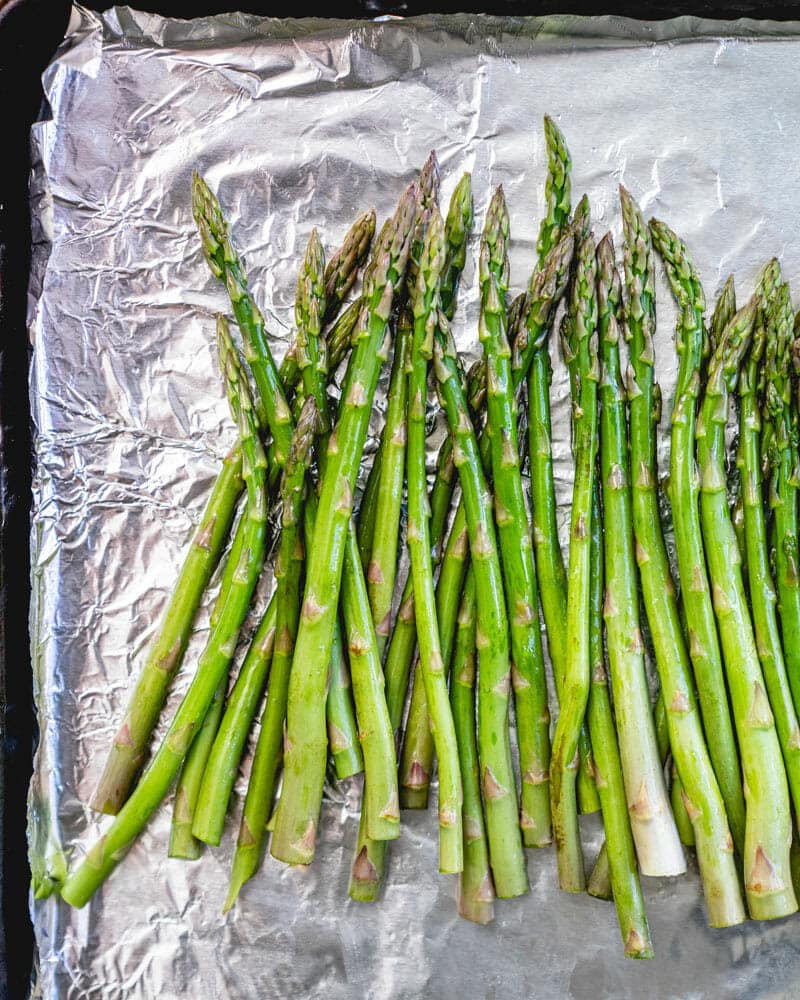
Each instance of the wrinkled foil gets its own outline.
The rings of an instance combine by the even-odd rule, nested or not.
[[[29,310],[36,461],[32,559],[32,644],[41,739],[30,797],[30,836],[33,865],[56,875],[78,860],[109,822],[87,809],[104,758],[222,456],[234,438],[214,358],[214,312],[226,308],[225,293],[206,268],[191,216],[190,177],[197,167],[218,192],[280,358],[291,338],[297,265],[312,226],[319,226],[330,252],[359,211],[373,204],[384,217],[431,148],[439,151],[446,199],[463,170],[472,170],[479,222],[495,184],[504,183],[511,213],[512,290],[521,290],[532,266],[546,170],[541,117],[547,111],[561,124],[574,157],[574,194],[589,193],[597,237],[609,227],[620,237],[617,184],[624,181],[648,213],[666,218],[687,241],[711,299],[732,269],[744,298],[762,261],[778,253],[787,278],[800,288],[797,136],[800,132],[800,45],[797,25],[682,19],[657,25],[614,18],[493,19],[457,15],[375,23],[261,20],[234,14],[182,23],[119,8],[100,16],[75,7],[67,39],[44,75],[47,110],[33,131],[32,211],[35,243]],[[481,929],[456,917],[454,879],[438,875],[435,811],[405,814],[380,904],[366,906],[347,899],[348,874],[357,830],[358,780],[327,788],[316,862],[308,870],[289,870],[269,858],[228,916],[220,916],[248,765],[245,761],[224,843],[194,863],[166,859],[171,801],[159,810],[128,857],[84,910],[74,911],[53,897],[31,903],[38,947],[37,996],[52,998],[240,998],[595,997],[770,998],[797,996],[800,918],[721,931],[707,929],[696,866],[680,880],[644,880],[657,959],[640,965],[623,959],[613,905],[558,892],[553,851],[530,852],[531,894],[496,906],[495,924]],[[563,529],[570,497],[568,386],[557,357],[553,387],[554,453]],[[672,300],[660,277],[657,370],[668,415],[675,374]],[[454,332],[464,353],[476,352],[475,252],[469,258]],[[208,633],[205,606],[163,719],[170,718]],[[587,858],[600,846],[600,823],[584,819]],[[665,469],[668,420],[664,417],[659,448]],[[376,407],[385,408],[385,380]]]

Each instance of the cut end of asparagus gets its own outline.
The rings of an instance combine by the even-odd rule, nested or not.
[[[380,894],[381,878],[379,871],[371,859],[368,847],[365,843],[358,852],[353,863],[348,891],[349,897],[358,902],[373,902],[377,900]]]
[[[625,957],[640,960],[652,959],[654,955],[652,944],[649,934],[646,927],[644,935],[640,930],[632,927],[624,938],[624,951]]]
[[[459,889],[458,902],[458,913],[462,918],[479,925],[485,926],[491,923],[494,918],[494,905],[492,901],[479,900],[472,898]]]

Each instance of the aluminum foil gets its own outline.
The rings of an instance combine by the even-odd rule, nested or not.
[[[108,746],[222,455],[234,439],[213,356],[213,315],[226,301],[202,259],[190,209],[190,171],[199,169],[218,192],[281,355],[290,339],[297,263],[313,224],[333,249],[358,211],[372,205],[384,216],[432,147],[440,153],[446,198],[463,170],[473,171],[479,221],[494,185],[504,183],[512,220],[512,285],[519,290],[529,274],[544,197],[543,113],[559,120],[574,155],[574,193],[589,192],[597,236],[609,227],[620,235],[616,185],[624,181],[648,212],[664,217],[685,237],[711,297],[734,269],[743,296],[765,257],[780,254],[786,277],[800,288],[800,191],[797,186],[800,73],[798,26],[748,22],[725,24],[684,19],[657,25],[618,19],[436,17],[378,23],[261,20],[235,15],[179,23],[121,8],[100,16],[75,7],[67,39],[45,74],[46,112],[33,131],[32,209],[35,238],[29,313],[33,355],[31,390],[36,432],[32,637],[41,739],[30,797],[30,846],[36,870],[58,873],[82,854],[108,822],[87,809]],[[232,912],[220,917],[237,821],[232,819],[222,846],[194,864],[166,859],[171,803],[159,810],[137,845],[87,908],[74,912],[54,896],[32,904],[38,947],[37,995],[49,998],[253,997],[408,998],[790,997],[798,994],[800,918],[715,932],[707,930],[696,870],[677,880],[644,880],[657,958],[642,965],[623,960],[613,906],[558,892],[552,851],[529,854],[532,892],[522,900],[497,904],[495,924],[481,929],[456,917],[453,879],[438,875],[435,813],[406,814],[381,903],[368,907],[350,902],[345,889],[357,826],[357,782],[327,789],[317,861],[309,870],[289,870],[269,859]],[[556,472],[563,517],[569,501],[568,402],[563,366],[557,362],[553,391]],[[668,414],[675,372],[672,300],[661,281],[656,366]],[[460,348],[475,352],[477,304],[471,256],[455,329]],[[208,631],[204,611],[169,703],[174,708]],[[585,820],[587,856],[598,848],[599,825]]]

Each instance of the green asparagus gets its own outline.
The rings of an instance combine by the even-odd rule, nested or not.
[[[598,331],[602,361],[600,443],[602,490],[605,527],[603,534],[605,570],[604,617],[607,635],[609,670],[614,700],[619,748],[632,833],[642,874],[654,876],[671,876],[685,871],[684,858],[670,807],[659,756],[645,670],[644,647],[639,618],[639,603],[632,522],[626,398],[620,370],[618,313],[622,290],[614,261],[614,247],[609,233],[598,245]]]
[[[630,450],[632,475],[632,505],[636,553],[644,604],[651,633],[668,725],[670,747],[681,778],[695,833],[697,852],[710,926],[734,926],[745,918],[730,832],[723,801],[706,744],[694,692],[694,683],[661,526],[657,493],[656,426],[660,409],[654,376],[655,282],[651,238],[638,206],[625,188],[620,188],[625,242],[624,264],[627,295],[625,316],[630,362],[626,378],[630,417]]]
[[[247,487],[247,497],[245,542],[237,571],[232,578],[228,593],[222,600],[222,610],[198,664],[198,669],[163,741],[136,787],[110,827],[64,884],[61,896],[72,906],[83,906],[120,861],[167,793],[187,754],[193,738],[199,730],[234,653],[238,634],[250,604],[264,557],[266,533],[266,458],[258,438],[252,400],[224,319],[220,317],[218,323],[219,350],[232,411],[238,424],[243,457],[242,473]]]
[[[745,890],[750,914],[754,919],[773,919],[797,911],[797,903],[792,884],[789,851],[792,835],[790,804],[785,771],[739,568],[738,549],[727,505],[725,466],[725,433],[729,396],[735,385],[741,361],[750,343],[755,315],[755,303],[751,301],[728,324],[710,361],[700,421],[697,426],[697,459],[701,476],[700,509],[715,609],[720,629],[747,794],[746,830],[743,861]],[[672,238],[676,253],[683,257],[683,248]]]
[[[698,397],[700,390],[700,366],[707,346],[703,317],[705,299],[701,285],[680,241],[667,227],[657,221],[650,221],[653,240],[664,261],[669,282],[679,306],[676,346],[680,364],[672,413],[669,489],[682,603],[688,626],[689,648],[711,753],[735,846],[740,855],[744,848],[745,826],[745,807],[725,683],[725,677],[707,570],[698,506],[699,485],[694,454],[694,444]]]

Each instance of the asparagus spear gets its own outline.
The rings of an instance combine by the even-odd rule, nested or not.
[[[760,437],[761,420],[757,393],[767,331],[763,315],[757,314],[750,351],[741,373],[739,385],[739,444],[737,460],[741,473],[741,495],[743,507],[747,563],[753,569],[748,581],[756,643],[780,742],[791,797],[796,813],[800,810],[800,729],[787,673],[777,616],[775,589],[770,569],[761,472]]]
[[[225,458],[182,567],[171,598],[139,678],[131,695],[123,721],[116,735],[91,804],[94,809],[111,814],[118,813],[142,764],[170,684],[184,655],[198,607],[225,544],[243,486],[241,448],[237,445]]]
[[[603,619],[608,603],[607,595],[610,582],[606,579],[604,602],[604,566],[603,539],[607,534],[600,520],[600,488],[596,477],[593,489],[590,552],[589,636],[591,663],[591,682],[587,714],[594,753],[596,784],[601,803],[610,880],[626,957],[640,959],[653,958],[653,952],[636,861],[631,819],[623,776],[623,770],[609,697],[603,643]],[[606,250],[598,250],[600,277],[599,286],[602,290],[608,276]],[[601,316],[604,308],[604,294],[601,290],[599,297]],[[608,365],[608,349],[604,348],[604,367]],[[617,711],[617,728],[621,712]]]
[[[430,214],[423,248],[418,267],[418,278],[412,297],[414,324],[408,385],[408,493],[409,515],[408,541],[416,602],[416,623],[422,673],[439,763],[440,788],[439,792],[440,870],[444,872],[460,872],[463,866],[463,844],[461,815],[462,793],[456,737],[447,693],[447,685],[436,614],[425,464],[426,412],[428,361],[432,354],[435,325],[437,321],[439,280],[444,262],[444,221],[435,206]]]
[[[359,233],[356,226],[340,251],[325,265],[324,252],[316,230],[312,232],[299,276],[296,303],[297,342],[296,353],[305,396],[315,398],[318,417],[317,434],[327,432],[330,426],[327,392],[329,369],[328,343],[321,338],[324,317],[334,311],[353,283],[357,268],[351,262],[352,258],[360,259],[366,251],[374,231],[374,212],[370,216],[362,217],[364,232]],[[350,688],[350,672],[345,659],[339,621],[334,626],[326,705],[327,731],[337,777],[347,777],[363,769],[363,755],[357,736],[357,728]],[[306,510],[306,526],[310,532],[316,515],[316,504],[313,500]],[[352,608],[363,611],[359,602],[361,581],[355,581]],[[355,628],[367,636],[370,630],[356,617]],[[371,664],[369,657],[363,656],[359,663]],[[352,571],[361,576],[361,563]],[[345,567],[351,560],[345,555]]]
[[[747,548],[745,518],[745,506],[742,487],[740,483],[736,489],[735,498],[731,512],[732,521],[741,559],[740,567],[745,588],[749,591],[749,582],[747,566]]]
[[[392,726],[397,736],[401,727],[410,670],[416,639],[412,574],[409,573],[390,642],[388,646],[385,665],[386,701]],[[351,872],[349,895],[357,901],[370,902],[377,899],[385,868],[387,841],[372,841],[366,837],[365,820],[362,810],[355,856]],[[438,456],[436,480],[431,495],[431,538],[437,537],[443,532],[452,493],[454,469],[449,439],[443,443]],[[422,711],[417,714],[425,724],[428,738],[432,742],[428,721],[427,703],[423,699]],[[400,770],[401,778],[400,796],[401,806],[405,806],[402,783],[405,773],[405,761]],[[433,546],[434,566],[438,562],[437,555],[438,546]],[[414,689],[424,692],[424,684]]]
[[[381,653],[390,632],[390,615],[396,569],[397,547],[406,445],[407,375],[413,320],[406,300],[413,297],[425,236],[427,221],[426,210],[437,203],[439,188],[439,174],[437,157],[432,151],[420,173],[417,209],[409,255],[409,262],[398,329],[401,338],[396,344],[389,396],[390,402],[378,452],[367,483],[359,529],[359,546],[363,563],[368,566],[375,583],[370,602],[374,615],[380,606]],[[365,805],[361,812],[355,859],[352,867],[349,894],[358,901],[372,901],[377,898],[385,866],[386,847],[367,836],[369,812]],[[401,424],[402,440],[391,442]],[[384,571],[390,567],[391,582],[387,580]],[[404,804],[400,787],[400,805]]]
[[[342,779],[358,774],[363,770],[363,758],[360,746],[351,690],[351,677],[343,646],[340,626],[337,622],[334,632],[326,704],[326,715],[329,747],[333,760],[337,778]]]
[[[400,728],[416,640],[416,630],[414,608],[413,581],[410,573],[403,590],[391,638],[386,651],[385,668],[387,699],[395,732]],[[437,470],[430,498],[431,514],[431,538],[440,541],[433,548],[434,567],[438,565],[441,546],[454,487],[455,471],[449,437],[441,446],[437,460]]]
[[[720,340],[728,324],[736,312],[736,299],[734,278],[732,274],[727,278],[717,299],[708,330],[708,338],[709,356],[713,355]]]
[[[597,246],[599,330],[602,362],[600,447],[603,505],[605,516],[604,546],[605,568],[605,593],[604,614],[607,636],[610,677],[613,691],[619,748],[632,832],[642,874],[655,876],[676,875],[685,870],[684,860],[670,806],[658,752],[644,661],[644,646],[640,626],[631,505],[626,399],[621,376],[617,314],[622,291],[614,260],[613,244],[609,233]]]
[[[347,529],[341,587],[341,603],[346,631],[356,708],[363,721],[359,738],[364,759],[366,831],[376,839],[391,839],[399,835],[399,813],[393,735],[383,694],[383,683],[377,639],[370,611],[367,589],[352,520]],[[325,433],[330,426],[326,388],[325,357],[319,341],[321,325],[317,318],[323,312],[324,290],[322,280],[322,248],[312,233],[307,261],[298,291],[298,360],[301,368],[305,393],[316,400],[320,438],[320,477],[324,479],[328,462],[327,447],[330,441]],[[311,504],[306,511],[307,537],[313,537],[316,517],[316,504]]]
[[[537,251],[540,265],[542,265],[552,249],[563,236],[569,221],[571,206],[571,190],[570,173],[572,165],[571,157],[564,136],[551,117],[544,115],[544,128],[548,162],[548,172],[545,183],[546,213],[541,222],[537,243]]]
[[[590,682],[589,623],[590,544],[592,516],[591,500],[597,450],[597,388],[599,377],[596,324],[597,316],[595,249],[591,235],[580,238],[577,249],[576,268],[565,340],[563,347],[568,366],[572,368],[573,410],[573,445],[575,468],[571,515],[567,605],[567,647],[561,706],[553,741],[551,771],[552,816],[560,885],[564,891],[581,892],[586,886],[578,820],[575,784],[576,780],[578,740],[587,705]]]
[[[246,529],[239,566],[221,603],[221,611],[198,665],[197,671],[165,737],[138,784],[110,827],[64,884],[61,895],[70,905],[82,907],[120,861],[167,793],[211,704],[215,692],[226,673],[235,650],[238,634],[250,604],[264,557],[266,530],[266,460],[258,438],[252,401],[224,317],[218,319],[219,350],[232,412],[238,424],[243,457],[242,473],[247,487]]]
[[[304,552],[303,539],[303,518],[306,474],[313,454],[312,448],[318,416],[315,398],[308,397],[296,425],[281,485],[282,512],[279,551],[275,566],[277,585],[275,598],[276,634],[267,699],[252,765],[233,862],[228,896],[224,906],[225,912],[233,905],[242,887],[257,871],[260,861],[266,825],[272,806],[281,756],[281,740],[285,717],[289,676],[300,608],[300,577]]]
[[[273,655],[276,621],[276,604],[271,599],[250,644],[226,707],[224,703],[227,686],[227,678],[221,683],[202,728],[192,745],[177,787],[169,853],[171,857],[199,857],[201,842],[219,844],[228,800],[253,716],[262,693]],[[208,769],[215,773],[214,791],[218,789],[222,771],[230,776],[225,784],[221,803],[217,806],[214,799],[208,800]],[[192,831],[197,822],[197,833]]]
[[[692,821],[710,926],[729,926],[742,922],[745,918],[725,808],[706,744],[695,698],[691,666],[681,624],[660,521],[658,501],[655,429],[659,410],[653,372],[654,362],[653,332],[655,327],[654,274],[650,236],[640,211],[629,193],[620,187],[625,241],[624,267],[627,292],[625,333],[629,343],[630,364],[626,377],[630,411],[630,451],[632,471],[632,506],[637,562],[667,717],[671,751],[681,777]]]
[[[697,429],[697,455],[701,478],[700,507],[709,570],[733,705],[744,775],[748,796],[744,857],[745,888],[750,915],[755,919],[774,919],[798,910],[792,883],[789,850],[792,834],[789,794],[778,738],[761,668],[739,568],[738,549],[727,505],[725,469],[725,432],[729,396],[735,385],[740,364],[749,344],[755,316],[755,304],[752,300],[729,322],[710,361],[702,410]]]
[[[360,301],[356,301],[340,313],[341,305],[355,282],[360,268],[366,258],[374,233],[376,221],[375,210],[371,209],[360,216],[348,231],[340,248],[333,254],[325,267],[324,277],[326,306],[322,319],[323,323],[333,323],[327,335],[330,369],[335,370],[350,345],[350,334],[360,311]],[[302,377],[297,357],[297,345],[293,344],[287,351],[280,365],[279,377],[288,398]]]
[[[414,685],[401,767],[402,803],[406,808],[424,808],[427,804],[427,793],[433,756],[426,720],[426,708],[422,686]],[[550,319],[565,287],[574,241],[570,233],[551,250],[544,267],[537,272],[532,280],[528,312],[530,327],[536,338],[549,327]],[[458,597],[463,582],[466,566],[459,541],[468,524],[464,507],[461,502],[456,513],[450,537],[453,543],[452,557],[446,553],[437,593],[442,595],[438,613],[443,650],[452,641]],[[387,683],[391,686],[395,665],[403,664],[402,655],[413,647],[413,620],[407,600],[411,591],[407,586],[387,661]],[[515,389],[520,385],[525,376],[536,340],[529,339],[527,326],[515,340],[512,373]],[[490,468],[489,438],[481,440],[480,454],[485,469]],[[433,528],[436,521],[434,504]]]
[[[421,670],[415,672],[401,763],[401,804],[403,808],[427,808],[429,783],[433,764],[434,749]],[[445,252],[440,295],[442,311],[449,320],[454,314],[460,277],[466,258],[466,246],[473,223],[473,206],[470,174],[463,174],[450,199],[444,234]],[[387,685],[390,691],[396,680],[406,691],[416,635],[413,611],[413,578],[409,573],[386,662]],[[454,636],[458,602],[466,568],[463,547],[453,549],[437,589],[437,613],[444,663],[448,664]],[[441,560],[454,477],[449,437],[442,445],[437,461],[437,475],[431,497],[430,531],[434,570]],[[463,522],[458,532],[450,535],[457,540],[466,528]],[[475,389],[485,378],[475,372]]]
[[[800,712],[800,575],[800,549],[798,545],[798,485],[800,481],[800,467],[797,456],[798,428],[797,408],[792,396],[792,382],[790,368],[793,345],[793,315],[787,286],[783,285],[777,288],[768,309],[769,338],[767,342],[765,373],[765,405],[771,430],[765,445],[770,470],[769,501],[773,516],[775,539],[774,554],[779,613],[787,668],[796,710]],[[777,284],[779,278],[776,263],[765,276],[765,280]],[[762,301],[767,299],[770,290],[766,288],[761,292]]]
[[[329,441],[325,473],[322,479],[314,542],[308,554],[305,590],[290,680],[283,794],[279,803],[271,849],[274,856],[289,863],[309,864],[313,857],[324,778],[327,741],[325,722],[325,684],[336,616],[346,536],[350,522],[353,491],[367,431],[372,400],[380,368],[389,350],[385,338],[394,293],[405,271],[416,196],[413,184],[404,194],[393,219],[385,225],[375,247],[365,280],[364,302],[358,340],[350,360],[342,394],[337,424]]]
[[[506,613],[490,498],[474,429],[468,415],[455,348],[445,317],[441,314],[435,342],[435,371],[440,384],[440,395],[453,439],[454,460],[459,473],[468,528],[477,599],[477,627],[476,642],[480,659],[478,713],[478,737],[482,787],[486,808],[490,859],[497,896],[507,898],[523,894],[528,890],[527,871],[518,821],[517,793],[510,751],[508,710],[511,679]]]
[[[456,308],[459,284],[466,260],[466,250],[473,223],[473,203],[470,173],[464,173],[458,182],[451,197],[445,222],[445,258],[440,285],[440,308],[448,320],[452,319]]]
[[[350,304],[339,316],[326,332],[325,336],[329,370],[334,373],[347,356],[353,343],[362,306],[361,300],[359,299]],[[288,385],[290,381],[282,376],[281,380],[284,386]]]
[[[528,388],[532,531],[536,571],[538,576],[541,603],[558,696],[560,701],[566,660],[567,587],[565,570],[558,535],[551,440],[550,389],[552,375],[548,339],[552,311],[530,308],[524,318],[513,363],[516,373],[526,350],[529,360]],[[532,275],[529,299],[536,301],[535,283],[543,284],[548,279],[565,283],[572,255],[573,237],[569,230],[571,191],[570,177],[571,159],[564,137],[551,118],[545,116],[545,137],[548,160],[548,171],[545,185],[546,213],[541,225],[537,244],[539,265]],[[592,776],[591,749],[585,724],[582,729],[579,744],[578,800],[581,812],[594,812],[600,807]],[[560,240],[564,245],[564,261],[550,278],[544,265]],[[578,211],[578,229],[586,207],[582,202]]]
[[[496,521],[501,554],[513,660],[512,677],[517,723],[521,777],[521,823],[524,846],[537,847],[551,843],[549,768],[549,711],[538,617],[538,593],[521,478],[517,438],[517,414],[511,375],[511,353],[506,332],[505,299],[508,283],[508,249],[509,219],[503,191],[499,186],[490,203],[481,240],[479,272],[481,288],[481,315],[479,331],[487,367],[487,433],[490,443]]]
[[[381,472],[384,460],[384,437],[382,433],[367,477],[358,513],[357,538],[360,558],[363,565],[368,567],[369,563],[374,535],[376,515],[381,483]]]
[[[210,752],[217,734],[222,716],[228,681],[227,675],[220,683],[201,727],[192,743],[181,771],[176,788],[168,852],[168,857],[196,861],[202,854],[202,842],[193,835],[192,830],[201,783]]]
[[[376,635],[372,621],[366,584],[358,552],[355,530],[351,522],[346,534],[341,596],[353,687],[365,773],[363,810],[366,814],[365,832],[372,840],[389,840],[398,837],[400,823],[396,764],[393,733],[384,696],[384,684]],[[318,539],[321,521],[318,515],[314,536]]]
[[[745,810],[717,631],[708,578],[698,507],[699,485],[694,455],[694,442],[698,393],[700,389],[700,366],[706,345],[703,317],[705,300],[701,285],[681,243],[668,228],[656,220],[651,220],[652,238],[665,263],[668,278],[680,310],[676,342],[680,365],[673,406],[670,460],[669,496],[673,518],[678,569],[682,585],[682,601],[688,625],[689,649],[702,708],[704,725],[735,845],[740,854],[744,848]]]
[[[376,213],[373,208],[360,215],[346,235],[340,248],[332,254],[325,267],[324,274],[324,294],[325,308],[321,318],[323,323],[330,321],[336,315],[354,284],[360,267],[366,260],[375,231],[376,223]]]
[[[404,312],[398,321],[393,364],[387,399],[387,411],[380,456],[378,497],[375,512],[375,523],[367,574],[369,601],[378,642],[378,654],[382,656],[391,628],[391,609],[396,580],[398,548],[406,455],[407,363],[412,330],[412,318]]]
[[[200,234],[202,248],[212,274],[225,283],[234,313],[244,341],[245,356],[255,379],[260,401],[273,437],[271,456],[280,469],[285,465],[291,437],[291,414],[282,388],[278,371],[268,347],[263,315],[249,292],[247,280],[239,257],[230,240],[228,225],[222,213],[219,201],[199,174],[194,172],[192,189],[194,217]]]
[[[494,888],[491,875],[480,787],[480,774],[475,727],[476,623],[476,600],[474,574],[471,574],[465,586],[458,617],[458,629],[451,667],[450,699],[458,744],[463,788],[463,814],[464,866],[459,881],[458,904],[459,914],[466,919],[479,924],[488,924],[493,918]]]
[[[375,525],[381,498],[387,503],[386,484],[383,480],[385,464],[392,470],[389,474],[396,477],[399,451],[390,445],[389,438],[396,428],[399,412],[405,413],[405,403],[401,412],[397,405],[392,415],[387,408],[387,418],[381,436],[377,453],[371,467],[359,512],[358,543],[360,556],[363,564],[369,567],[375,533]],[[412,321],[405,319],[405,301],[415,283],[424,234],[420,217],[424,209],[436,203],[439,189],[439,170],[435,152],[431,152],[421,171],[418,184],[418,209],[410,246],[408,267],[403,294],[404,307],[400,311],[406,325]],[[396,351],[394,357],[399,358],[400,368],[393,374],[389,396],[390,406],[393,400],[393,391],[396,387],[395,376],[405,392],[405,374],[402,367],[406,350]],[[405,462],[405,442],[403,442],[402,458]],[[385,637],[381,636],[381,646],[385,645]],[[381,541],[385,546],[387,541],[381,537]],[[410,342],[410,332],[405,339]],[[391,429],[387,432],[391,418]],[[402,470],[400,476],[402,490]]]

